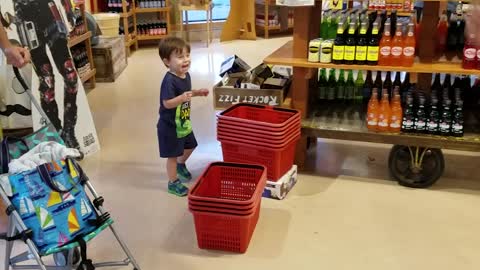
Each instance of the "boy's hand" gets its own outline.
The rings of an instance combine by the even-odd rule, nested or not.
[[[209,92],[209,90],[205,88],[201,88],[203,89],[195,90],[194,91],[195,95],[198,96],[208,96]]]
[[[182,103],[185,102],[191,101],[191,98],[193,94],[192,91],[187,91],[189,92],[186,92],[181,95],[181,99]]]

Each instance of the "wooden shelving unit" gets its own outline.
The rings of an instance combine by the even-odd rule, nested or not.
[[[305,165],[307,143],[319,137],[355,141],[382,143],[412,147],[419,149],[448,149],[472,151],[480,151],[480,123],[475,123],[466,131],[465,136],[460,138],[417,134],[403,134],[379,133],[368,131],[363,120],[346,118],[338,119],[323,111],[327,109],[317,104],[314,109],[311,105],[309,89],[311,79],[316,80],[318,68],[330,68],[352,70],[399,71],[406,71],[418,77],[417,82],[418,89],[429,92],[432,73],[440,73],[470,75],[480,75],[480,70],[471,70],[463,69],[460,62],[435,62],[434,47],[436,29],[440,8],[439,3],[445,0],[429,1],[424,2],[423,17],[421,24],[422,32],[418,52],[418,58],[412,67],[373,66],[365,65],[339,65],[307,62],[309,41],[318,37],[320,21],[320,16],[322,12],[321,1],[316,1],[315,7],[298,7],[294,9],[294,31],[293,40],[284,45],[264,59],[264,63],[288,66],[293,66],[293,80],[291,88],[292,98],[288,101],[292,107],[301,111],[303,119],[302,126],[302,137],[297,146],[296,163],[301,168]],[[412,185],[412,187],[426,187],[434,183],[423,183],[426,185]],[[402,179],[395,178],[398,182],[405,185]],[[443,170],[443,166],[439,166]]]
[[[91,39],[92,35],[91,31],[89,31],[85,15],[85,3],[79,3],[78,6],[81,10],[82,16],[84,18],[83,22],[84,21],[87,32],[83,34],[78,36],[74,36],[69,38],[68,43],[69,49],[81,43],[84,43],[86,48],[89,62],[90,63],[91,71],[84,76],[80,75],[82,83],[87,83],[88,88],[93,89],[96,85],[96,81],[95,77],[96,71],[94,66],[94,62],[92,52]]]
[[[123,12],[119,14],[123,20],[123,27],[125,30],[125,44],[127,51],[127,55],[130,55],[132,46],[137,50],[139,46],[139,41],[146,41],[159,40],[165,38],[171,32],[170,17],[170,12],[171,8],[169,0],[166,0],[166,7],[158,8],[141,8],[136,6],[136,0],[131,1],[131,6],[130,10],[127,10],[127,0],[122,0],[122,6]],[[167,35],[144,36],[138,35],[137,26],[138,16],[141,16],[141,14],[147,14],[150,13],[158,13],[159,18],[162,13],[167,24]],[[106,0],[94,0],[93,11],[95,13],[102,12],[106,12]],[[134,29],[133,32],[129,32],[129,18],[133,18]]]
[[[150,41],[159,40],[164,38],[170,35],[171,31],[170,19],[170,15],[171,7],[170,0],[166,0],[166,7],[156,8],[141,8],[135,7],[134,12],[136,17],[139,15],[143,14],[156,13],[157,15],[157,19],[161,19],[163,16],[163,20],[167,23],[167,34],[165,35],[138,35],[138,41]]]
[[[119,14],[122,19],[123,26],[125,35],[125,44],[127,55],[128,56],[132,55],[131,54],[132,45],[136,51],[138,49],[137,30],[137,23],[135,13],[135,1],[131,1],[131,6],[128,11],[128,7],[127,0],[122,0],[122,12]],[[92,12],[95,13],[103,12],[107,12],[107,0],[94,0],[93,5]],[[132,18],[134,27],[132,32],[130,32],[129,23],[130,18]]]
[[[268,39],[271,31],[278,31],[282,28],[278,25],[274,25],[274,26],[268,24],[268,19],[270,7],[274,7],[278,5],[276,5],[276,0],[256,0],[256,5],[263,5],[264,9],[265,22],[263,25],[256,23],[255,24],[257,30],[258,28],[259,32],[263,32],[265,40],[266,39]],[[292,30],[293,28],[293,24],[289,24],[288,29],[288,30]],[[256,18],[256,13],[255,15],[255,20]]]

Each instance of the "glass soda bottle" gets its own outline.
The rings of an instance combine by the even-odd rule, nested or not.
[[[322,18],[320,28],[320,37],[325,40],[328,39],[328,35],[330,16],[330,11],[325,11],[325,12]]]
[[[414,24],[409,22],[408,26],[408,30],[407,35],[404,39],[403,42],[403,49],[402,62],[402,66],[409,67],[413,66],[415,55],[415,51],[416,43],[414,33]]]
[[[320,74],[320,76],[318,82],[318,87],[319,89],[318,94],[318,98],[319,104],[321,104],[325,101],[327,94],[328,84],[326,74],[326,69],[324,68],[322,68]]]
[[[378,92],[376,88],[375,88],[371,90],[373,91],[372,92],[370,100],[368,104],[367,117],[367,126],[368,130],[373,131],[377,131],[378,125],[379,101],[378,103]]]
[[[362,22],[361,25],[359,34],[359,38],[357,40],[355,58],[356,64],[362,65],[366,64],[367,56],[367,47],[368,43],[367,32],[368,29],[367,22]]]
[[[345,85],[346,87],[344,71],[345,70],[341,69],[337,83],[337,97],[336,97],[339,102],[342,103],[344,102],[346,97],[345,94]]]
[[[395,92],[394,90],[394,95],[391,108],[391,114],[389,130],[391,132],[397,133],[401,131],[403,113],[401,103],[401,97],[399,93],[399,87],[397,86]]]
[[[355,59],[356,39],[356,23],[355,21],[351,21],[349,25],[347,37],[345,41],[344,58],[345,65],[346,64],[353,64],[355,63]]]
[[[405,132],[413,132],[414,128],[414,112],[413,97],[409,94],[406,99],[406,104],[402,119],[402,131]]]
[[[346,102],[348,105],[352,105],[354,100],[355,90],[355,85],[353,77],[353,70],[349,70],[347,80],[345,87],[345,96]]]
[[[465,69],[475,69],[477,66],[477,49],[474,42],[475,42],[475,33],[469,33],[466,40],[463,50],[463,56],[462,67]]]
[[[336,88],[336,78],[335,69],[331,69],[329,74],[328,83],[327,100],[332,102],[335,100]]]
[[[378,60],[378,65],[385,66],[386,66],[390,64],[391,48],[392,43],[390,29],[391,31],[390,20],[389,18],[385,24],[384,32],[379,44],[380,50],[380,52]]]
[[[438,56],[440,56],[445,52],[447,44],[448,26],[448,19],[445,11],[444,11],[437,26],[437,32],[436,39],[437,37],[436,48],[436,52]]]
[[[389,96],[389,100],[393,97],[392,92],[393,88],[393,84],[391,78],[391,71],[387,71],[385,79],[383,83],[383,88],[386,89]]]
[[[378,64],[379,44],[379,36],[378,38],[379,32],[378,20],[373,23],[373,26],[370,39],[368,43],[367,52],[367,64],[372,65],[376,65]]]
[[[452,125],[451,132],[453,136],[458,137],[463,137],[464,133],[464,124],[463,105],[463,101],[457,99],[456,106],[452,121]]]
[[[396,30],[395,35],[392,41],[391,58],[390,65],[393,66],[400,66],[402,63],[402,56],[404,44],[403,42],[402,31],[402,23],[398,22],[396,26]]]
[[[452,115],[451,112],[450,108],[451,104],[451,100],[446,98],[443,102],[443,106],[440,124],[439,125],[439,130],[441,135],[444,136],[450,136],[451,134]]]
[[[378,126],[377,130],[383,132],[387,132],[389,129],[390,123],[389,123],[391,116],[391,111],[389,101],[389,97],[388,90],[383,88],[382,93],[382,99],[381,99],[379,108],[378,113]]]
[[[420,96],[418,109],[416,110],[416,114],[414,119],[414,126],[415,132],[420,133],[425,133],[426,129],[426,125],[427,117],[425,107],[425,101],[426,101],[424,96]]]
[[[365,82],[363,86],[362,95],[363,103],[366,104],[368,103],[371,97],[372,89],[374,88],[374,84],[372,76],[372,71],[368,70],[367,72],[367,76]]]
[[[345,45],[344,30],[343,22],[339,22],[338,25],[337,31],[337,35],[334,41],[332,57],[332,63],[337,64],[343,64],[344,60]]]
[[[354,94],[354,103],[356,104],[360,104],[362,103],[363,95],[363,91],[364,83],[365,83],[363,79],[363,73],[360,69],[357,74],[357,77],[354,83],[355,87]]]
[[[430,110],[427,119],[427,123],[426,130],[428,134],[434,135],[438,135],[439,133],[439,128],[440,114],[438,106],[438,100],[436,97],[432,97]]]

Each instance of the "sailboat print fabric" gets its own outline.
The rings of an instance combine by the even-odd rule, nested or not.
[[[33,231],[33,240],[42,254],[49,250],[67,244],[78,236],[83,236],[88,234],[97,229],[89,220],[95,221],[97,217],[92,204],[86,194],[83,188],[79,183],[79,174],[76,170],[72,160],[68,159],[53,162],[47,164],[48,170],[51,178],[58,190],[65,191],[70,190],[67,192],[59,192],[52,190],[50,185],[43,180],[37,169],[35,169],[9,176],[9,181],[11,186],[12,194],[10,199],[27,227]]]

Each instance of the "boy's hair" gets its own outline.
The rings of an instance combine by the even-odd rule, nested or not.
[[[184,40],[180,38],[176,37],[167,37],[159,42],[159,54],[162,60],[165,59],[170,59],[170,57],[173,52],[178,53],[180,53],[186,48],[189,54],[191,49],[189,44]]]

